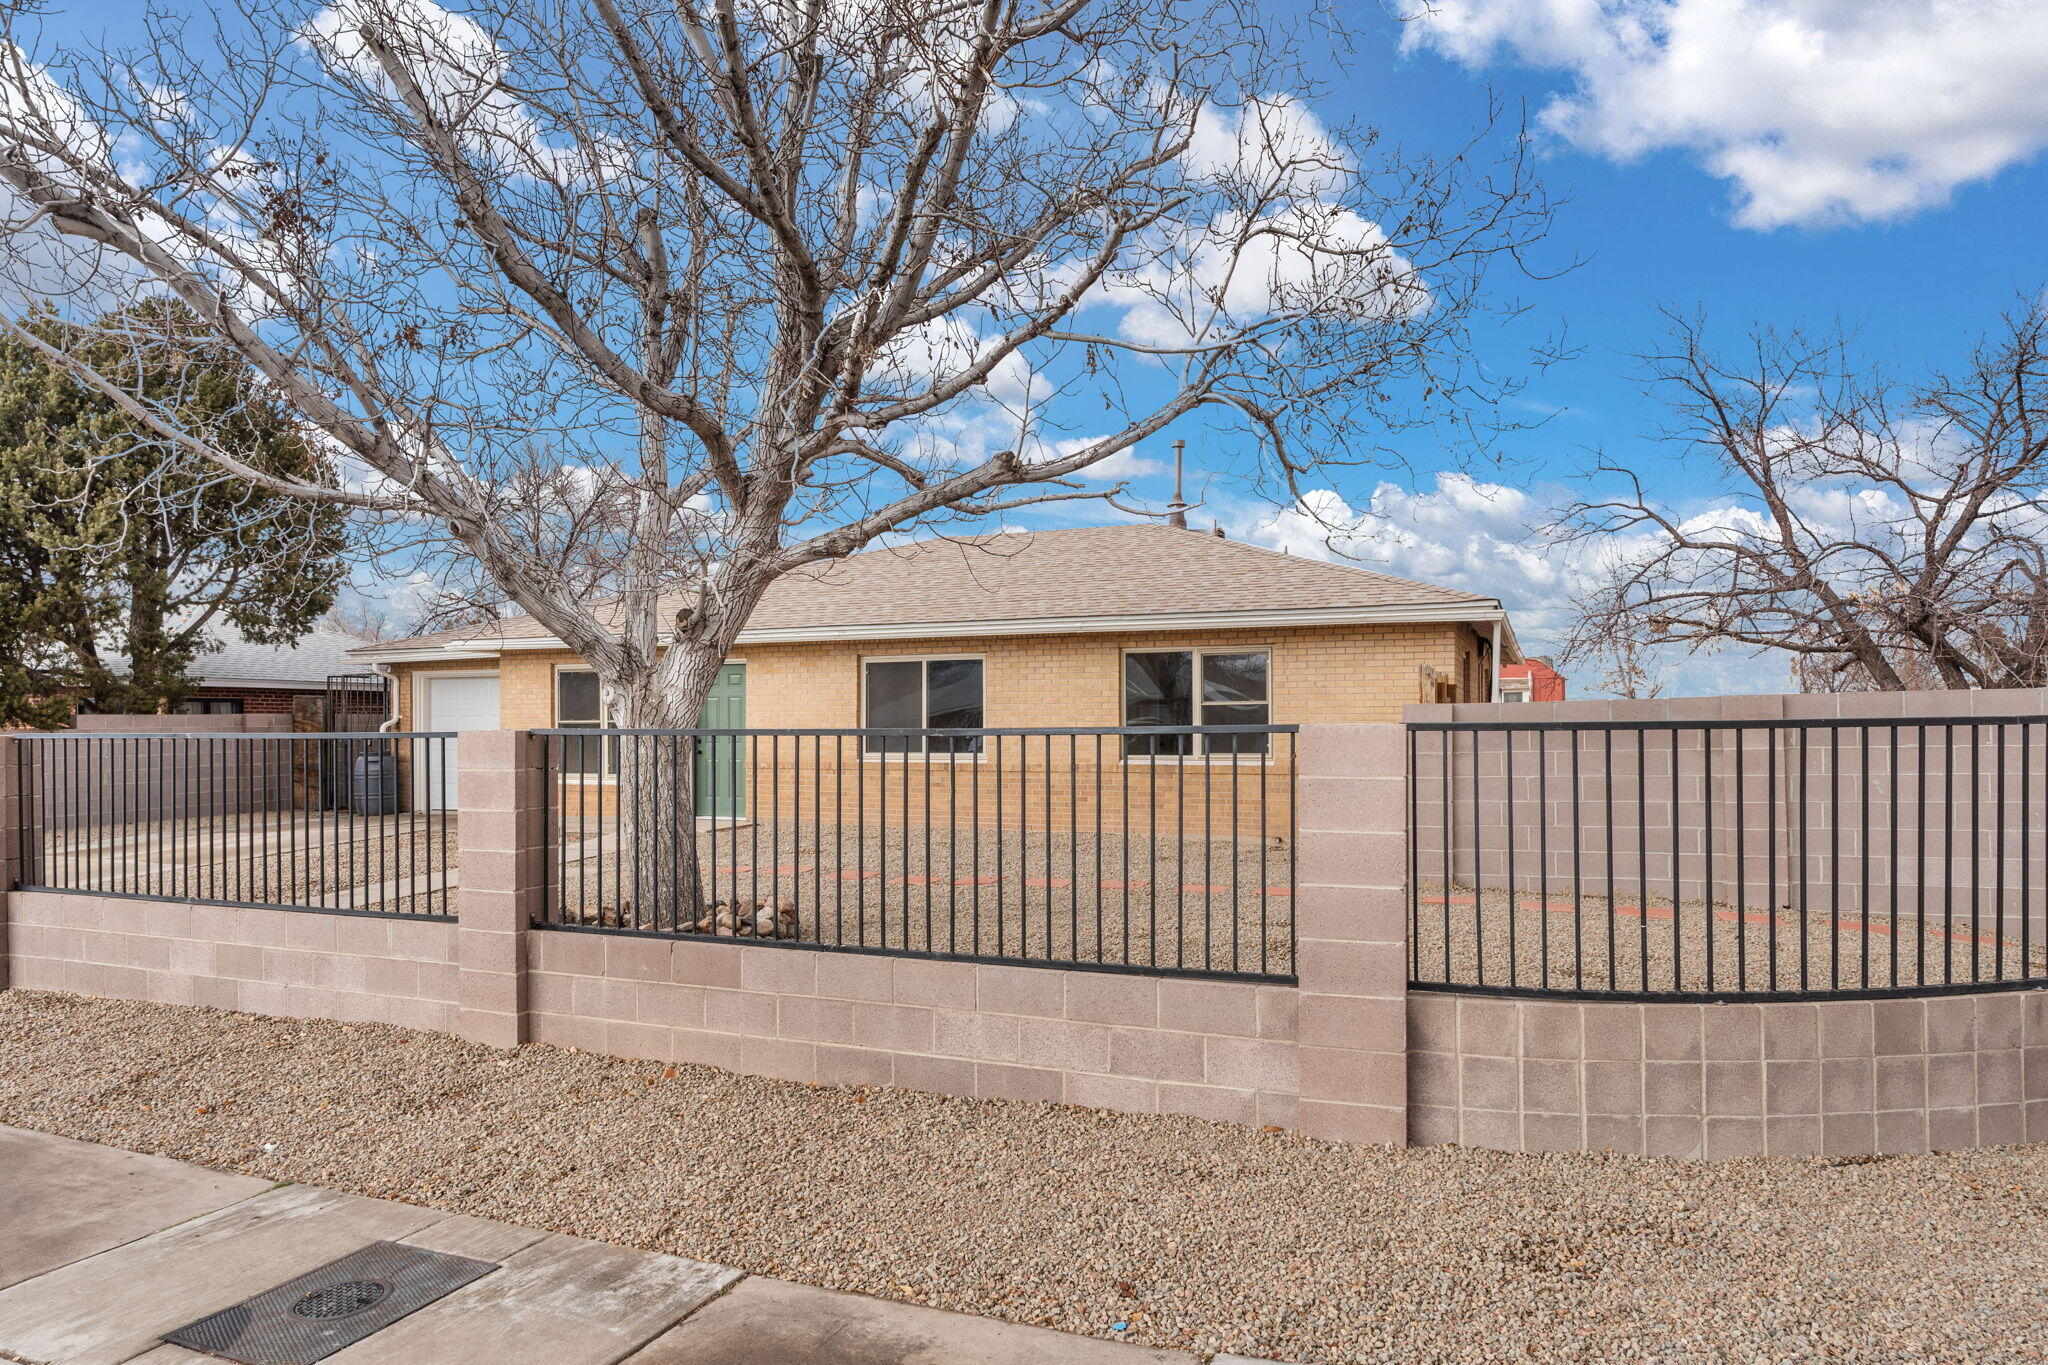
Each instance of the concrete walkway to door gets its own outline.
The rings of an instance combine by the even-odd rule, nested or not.
[[[381,1239],[493,1262],[499,1268],[325,1358],[339,1365],[909,1365],[1193,1365],[1200,1356],[1135,1347],[792,1284],[713,1265],[399,1203],[228,1174],[163,1159],[0,1125],[0,1359],[49,1365],[203,1365],[213,1359],[161,1341],[162,1335]]]

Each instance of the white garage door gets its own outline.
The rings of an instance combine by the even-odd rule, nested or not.
[[[499,729],[499,679],[495,676],[430,676],[425,680],[420,728],[433,731],[451,731]],[[420,765],[421,804],[430,809],[452,809],[457,803],[454,743],[435,745],[435,762]]]

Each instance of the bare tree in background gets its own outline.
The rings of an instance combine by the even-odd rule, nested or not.
[[[593,665],[616,725],[690,726],[736,636],[772,581],[900,531],[1116,491],[1090,472],[1194,412],[1224,418],[1258,441],[1263,486],[1291,499],[1318,465],[1382,458],[1383,433],[1487,398],[1465,349],[1487,265],[1530,244],[1547,223],[1515,136],[1496,154],[1404,157],[1366,130],[1324,130],[1300,101],[1339,35],[1292,31],[1251,3],[763,0],[479,0],[456,13],[427,0],[344,0],[324,9],[246,0],[197,24],[157,14],[134,51],[41,50],[23,18],[0,49],[0,174],[17,194],[8,251],[17,288],[53,298],[51,231],[90,248],[83,267],[61,260],[69,290],[167,289],[214,326],[363,477],[343,490],[235,474],[452,539],[497,589]],[[166,437],[226,462],[204,434],[137,408]]]
[[[1743,647],[1781,652],[1806,691],[2037,687],[2048,681],[2048,317],[2032,304],[2013,309],[1959,368],[1905,384],[1857,362],[1847,340],[1758,332],[1738,361],[1711,352],[1695,319],[1671,317],[1670,345],[1649,359],[1654,385],[1674,418],[1663,436],[1681,446],[1716,510],[1686,517],[1647,495],[1634,470],[1603,460],[1595,475],[1621,484],[1623,495],[1582,500],[1567,509],[1553,532],[1588,549],[1602,579],[1581,598],[1565,655],[1583,660],[1661,645]]]
[[[1601,669],[1595,689],[1628,701],[1653,699],[1664,694],[1664,683],[1643,624],[1615,610],[1613,604],[1624,599],[1629,567],[1616,561],[1602,565],[1602,578],[1574,593],[1572,600],[1573,615],[1562,660]]]

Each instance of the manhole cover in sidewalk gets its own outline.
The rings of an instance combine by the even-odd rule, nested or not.
[[[498,1268],[495,1264],[382,1240],[163,1336],[163,1341],[247,1365],[311,1365]]]

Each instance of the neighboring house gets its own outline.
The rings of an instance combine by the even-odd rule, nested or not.
[[[1504,664],[1500,671],[1500,702],[1561,702],[1566,699],[1566,678],[1554,669],[1547,658],[1536,656],[1517,664]]]
[[[1511,665],[1522,657],[1498,600],[1160,525],[1120,525],[914,542],[796,571],[773,585],[742,633],[703,718],[707,727],[994,727],[1231,724],[1395,721],[1412,701],[1489,699],[1496,653]],[[606,723],[595,678],[583,662],[532,619],[519,615],[491,625],[358,647],[355,666],[393,672],[401,729],[596,727]]]
[[[359,637],[329,630],[313,630],[292,645],[257,645],[235,638],[219,650],[200,655],[192,666],[200,686],[179,709],[184,714],[287,714],[306,709],[309,698],[316,703],[325,695],[331,678],[369,673],[369,669],[350,654],[364,643]]]
[[[331,679],[357,678],[350,701],[356,711],[371,704],[356,695],[368,690],[370,667],[350,654],[365,643],[360,637],[339,631],[314,629],[292,645],[259,645],[230,634],[219,649],[200,654],[191,664],[198,686],[177,711],[184,715],[284,714],[309,718],[317,728]],[[118,673],[126,671],[126,658],[114,658],[109,665]]]

